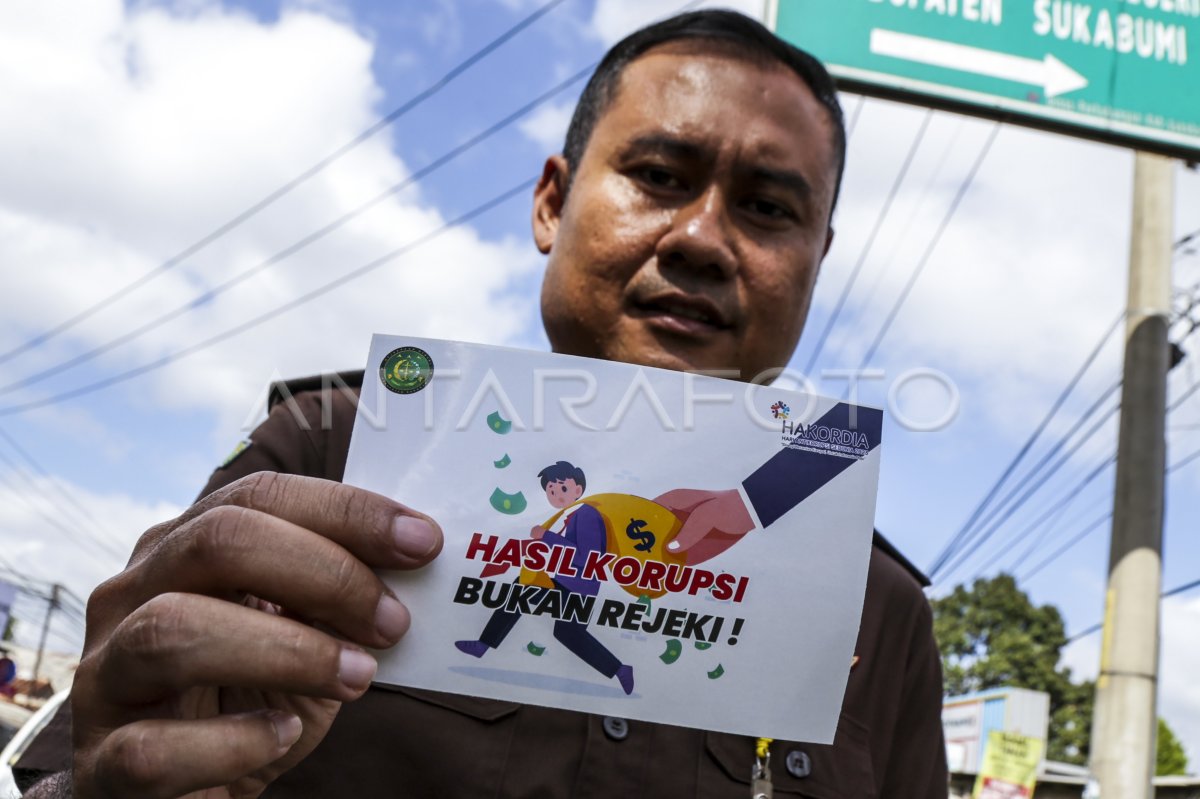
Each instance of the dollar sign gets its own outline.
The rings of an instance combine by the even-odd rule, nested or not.
[[[652,551],[656,540],[655,534],[651,531],[641,529],[648,523],[643,520],[636,520],[631,518],[626,530],[627,537],[640,542],[634,546],[635,550],[646,552]]]

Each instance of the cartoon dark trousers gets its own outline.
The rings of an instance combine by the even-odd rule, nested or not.
[[[605,553],[607,545],[606,527],[600,512],[583,502],[558,518],[554,527],[562,526],[559,533],[535,525],[530,535],[551,545],[562,545],[575,549],[572,564],[580,574],[591,552]],[[631,695],[634,686],[633,667],[621,662],[588,631],[584,622],[558,620],[554,624],[553,635],[564,646],[607,678],[616,677],[624,692]],[[561,511],[575,505],[585,492],[586,480],[582,470],[564,460],[542,470],[538,475],[549,503]],[[500,645],[518,621],[521,614],[497,608],[478,639],[457,641],[455,645],[460,651],[478,658]],[[553,579],[553,587],[539,590],[595,596],[599,589],[600,580],[556,574]],[[533,601],[540,599],[541,593]]]

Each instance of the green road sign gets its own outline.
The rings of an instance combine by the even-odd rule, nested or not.
[[[802,0],[775,0],[771,15],[777,34],[823,59],[844,88],[1014,121],[1192,159],[1200,158],[1200,0]]]

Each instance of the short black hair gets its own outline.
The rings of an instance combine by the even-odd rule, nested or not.
[[[552,482],[558,482],[571,479],[582,489],[586,489],[586,479],[583,471],[569,462],[560,460],[554,464],[543,469],[538,475],[543,491]]]
[[[617,43],[607,52],[581,94],[568,128],[563,153],[569,168],[568,183],[578,167],[596,125],[615,97],[621,74],[628,65],[654,47],[678,40],[708,40],[726,45],[755,59],[780,62],[798,75],[828,113],[833,124],[833,140],[837,168],[832,207],[836,207],[845,165],[846,149],[845,120],[833,79],[821,62],[805,51],[782,40],[757,21],[737,12],[709,9],[680,14],[636,31]]]

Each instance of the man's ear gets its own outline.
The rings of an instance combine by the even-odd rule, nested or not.
[[[539,251],[544,254],[549,253],[555,240],[565,203],[569,174],[569,168],[562,154],[548,157],[544,165],[542,174],[535,189],[532,216],[532,224],[534,240]]]
[[[835,237],[835,229],[830,225],[827,229],[825,244],[822,255],[822,261],[827,256]]]

